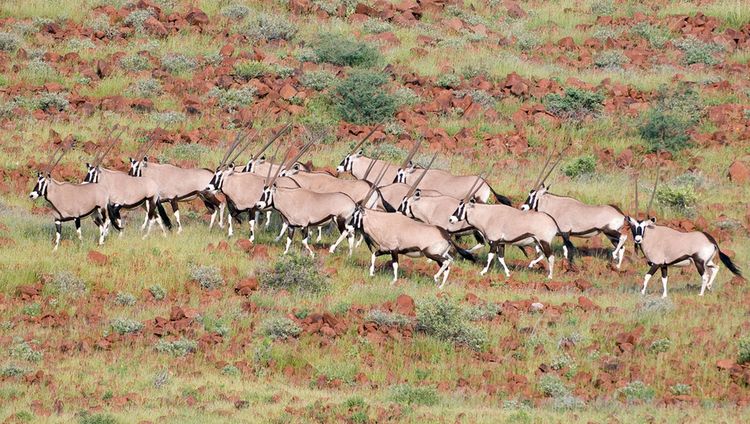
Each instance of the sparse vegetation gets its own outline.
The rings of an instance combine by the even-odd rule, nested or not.
[[[543,98],[543,103],[549,112],[561,118],[574,120],[578,120],[588,116],[597,116],[601,110],[604,98],[603,94],[575,88],[568,88],[563,95],[555,94],[549,94]]]
[[[719,44],[705,42],[693,37],[689,37],[673,41],[674,45],[682,50],[683,54],[683,62],[687,65],[697,64],[712,65],[719,63],[719,59],[716,57],[718,53],[722,52],[723,48]]]
[[[452,301],[445,299],[429,299],[419,303],[417,309],[417,330],[436,337],[443,340],[450,341],[456,344],[466,346],[474,350],[483,350],[487,342],[487,337],[481,330],[469,324],[464,316],[460,307]]]
[[[136,304],[137,300],[134,295],[124,292],[118,292],[115,298],[115,304],[122,306],[132,306]]]
[[[395,402],[401,403],[407,405],[422,405],[429,406],[436,405],[440,401],[438,393],[433,388],[425,387],[414,387],[407,384],[403,384],[391,388],[391,399]]]
[[[236,75],[247,80],[254,78],[258,78],[271,72],[270,66],[258,61],[247,61],[245,62],[239,62],[234,65],[234,71]]]
[[[318,61],[343,66],[372,66],[381,60],[380,54],[376,48],[365,42],[354,40],[352,36],[347,36],[340,34],[331,33],[327,34],[323,34],[317,39],[313,45],[313,50]]]
[[[224,280],[219,269],[213,266],[192,266],[190,269],[190,278],[199,284],[202,289],[212,290],[218,288],[224,285]]]
[[[196,341],[182,338],[178,340],[171,341],[159,340],[154,347],[155,350],[160,353],[167,353],[176,357],[183,357],[189,354],[197,352],[198,345]]]
[[[333,85],[336,81],[336,76],[329,71],[322,70],[305,72],[300,78],[300,83],[304,86],[319,91],[321,91]]]
[[[382,122],[393,115],[396,108],[396,99],[384,90],[388,79],[384,74],[372,71],[361,70],[351,72],[349,76],[337,85],[335,91],[335,102],[337,110],[342,119],[355,124],[370,124]]]
[[[578,178],[592,175],[596,170],[596,158],[591,154],[581,156],[568,163],[563,169],[563,173],[567,176],[573,178]]]
[[[655,390],[645,384],[641,381],[633,381],[618,390],[618,394],[628,403],[643,402],[647,403],[652,401],[655,395]]]
[[[263,322],[262,329],[263,334],[270,337],[275,340],[285,340],[297,337],[303,330],[293,321],[287,318],[280,317],[278,318],[272,318]]]
[[[114,331],[121,335],[137,333],[143,329],[144,325],[140,322],[132,319],[119,317],[115,319],[110,322],[110,328]]]
[[[166,291],[162,286],[158,285],[156,285],[149,287],[149,291],[155,300],[164,300],[166,297],[167,292]]]
[[[307,255],[295,254],[288,254],[277,259],[272,268],[261,275],[260,281],[264,287],[275,290],[287,290],[291,292],[304,293],[322,293],[328,289],[328,285],[325,278],[320,274],[314,260]]]
[[[291,40],[297,32],[297,28],[295,24],[283,16],[261,13],[251,19],[245,30],[246,34],[250,39],[271,41],[280,40]]]
[[[687,86],[682,86],[672,90],[663,85],[659,90],[653,105],[645,114],[639,126],[640,135],[646,141],[650,151],[667,150],[675,152],[690,147],[691,143],[688,131],[698,123],[703,113],[703,107],[697,93],[691,88]]]
[[[182,73],[194,70],[197,66],[197,61],[193,58],[180,54],[167,54],[161,58],[161,65],[167,72],[174,73]]]
[[[208,94],[209,96],[218,98],[219,105],[232,111],[233,111],[241,107],[251,105],[255,100],[256,89],[249,87],[245,87],[237,89],[232,88],[228,89],[222,89],[218,87],[214,87]]]
[[[741,364],[745,364],[750,362],[750,337],[744,337],[739,341],[738,346],[738,354],[737,363]]]

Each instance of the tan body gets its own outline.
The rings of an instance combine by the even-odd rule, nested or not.
[[[437,169],[429,169],[426,173],[419,185],[421,189],[438,191],[444,195],[459,199],[464,197],[464,196],[476,182],[478,176],[456,176],[446,171]],[[483,179],[481,184],[474,194],[476,201],[480,203],[487,203],[493,192],[488,183]],[[404,183],[409,184],[423,171],[419,169],[410,169],[405,174],[406,178]]]
[[[404,200],[399,208],[405,215],[418,221],[437,226],[444,229],[452,235],[462,236],[473,232],[478,243],[468,251],[473,251],[479,249],[484,245],[484,241],[480,233],[472,226],[465,221],[461,221],[454,223],[450,223],[450,217],[452,213],[459,206],[460,200],[447,196],[439,195],[426,195],[421,191]]]
[[[383,200],[395,210],[405,197],[410,189],[409,185],[401,183],[393,183],[379,187],[379,190],[381,201],[377,203],[376,209],[385,211],[387,209],[384,207]],[[439,196],[443,194],[435,190],[421,190],[422,196]],[[450,212],[456,209],[454,207]]]
[[[364,179],[370,183],[374,182],[376,178],[381,172],[385,171],[380,186],[390,184],[395,180],[399,168],[398,166],[382,160],[376,160],[369,174],[366,173],[373,159],[360,155],[358,155],[351,159],[351,169],[349,172],[357,179]],[[344,172],[343,170],[339,170],[339,172]]]

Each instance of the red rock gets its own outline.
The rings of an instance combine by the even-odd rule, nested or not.
[[[578,299],[578,306],[585,311],[589,311],[598,310],[600,307],[586,297],[582,296],[581,295]]]
[[[206,13],[201,10],[202,9],[194,8],[185,15],[185,20],[189,22],[192,25],[196,25],[200,26],[205,25],[209,23],[209,19]]]
[[[728,170],[728,176],[731,181],[737,183],[745,183],[750,181],[750,168],[745,163],[738,160],[735,160],[730,166]]]
[[[96,265],[102,266],[107,264],[108,260],[108,256],[96,251],[92,250],[91,249],[88,253],[88,260],[92,263]]]
[[[729,370],[733,368],[735,364],[734,360],[728,359],[721,359],[723,360],[718,360],[716,363],[716,367],[722,370]]]
[[[297,90],[290,84],[286,83],[279,91],[279,94],[283,99],[288,100],[292,98],[297,94]]]
[[[160,37],[164,37],[168,35],[168,31],[166,27],[159,21],[155,17],[151,16],[143,22],[143,26],[145,31],[150,35]]]
[[[510,17],[518,19],[521,18],[526,18],[527,14],[521,7],[518,3],[514,1],[509,0],[503,3],[506,8],[507,12]]]
[[[576,46],[575,42],[572,37],[568,36],[563,38],[558,41],[557,45],[562,48],[568,50],[573,50],[577,47]]]
[[[394,303],[393,312],[399,313],[403,315],[411,316],[415,316],[415,303],[413,299],[409,296],[405,294],[400,294],[397,298]]]
[[[544,287],[549,291],[558,291],[562,289],[563,287],[563,283],[550,281],[551,282],[548,282],[544,283]]]
[[[231,44],[226,44],[221,48],[219,53],[224,57],[231,57],[235,51],[235,47]]]
[[[511,86],[511,93],[517,96],[523,96],[527,94],[529,88],[527,84],[523,82],[520,81],[515,83]]]
[[[257,279],[252,277],[241,280],[234,288],[235,293],[239,295],[246,296],[250,294],[254,291],[257,291],[259,287],[259,283]]]

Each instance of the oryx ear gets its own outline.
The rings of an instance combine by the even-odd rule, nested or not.
[[[265,161],[266,157],[267,156],[263,155],[259,158],[258,157],[258,161]]]
[[[627,216],[626,219],[629,225],[633,227],[637,226],[638,224],[636,220],[629,216]]]
[[[131,164],[135,162],[135,160],[131,157],[128,158],[128,159]]]
[[[656,221],[656,218],[655,217],[651,217],[650,220],[653,225]]]
[[[355,153],[355,156],[362,156],[363,154],[363,150],[361,149]]]
[[[415,199],[419,199],[421,196],[421,189],[416,189],[413,196],[414,196]]]
[[[233,162],[231,162],[229,166],[230,169],[233,169],[235,167],[235,163]]]
[[[43,173],[42,172],[38,172],[38,178],[42,178],[43,177]]]
[[[88,162],[86,162],[85,165],[87,169],[90,168],[91,168],[91,164]]]
[[[472,197],[469,202],[469,203],[473,205],[476,204],[476,199],[473,197]]]
[[[144,162],[148,162],[149,158],[148,160],[148,156],[144,156],[143,159]]]
[[[543,185],[542,190],[544,192],[547,192],[551,186],[551,185],[544,187]]]

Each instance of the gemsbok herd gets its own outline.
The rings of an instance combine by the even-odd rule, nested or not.
[[[509,198],[496,192],[485,178],[488,170],[479,175],[459,176],[432,167],[436,156],[423,168],[412,161],[419,147],[418,141],[399,165],[382,160],[377,148],[372,157],[365,157],[361,148],[378,127],[373,128],[338,164],[337,174],[350,174],[354,179],[341,178],[328,172],[313,171],[298,160],[318,141],[312,137],[295,153],[291,146],[277,163],[280,141],[268,160],[265,154],[279,138],[291,130],[290,124],[273,133],[243,166],[234,164],[260,133],[248,139],[249,130],[240,130],[215,169],[181,167],[149,161],[147,154],[154,142],[143,143],[126,173],[104,168],[101,163],[122,136],[122,128],[113,127],[95,153],[81,184],[54,181],[50,174],[72,145],[60,146],[51,155],[44,170],[40,170],[30,199],[42,197],[51,205],[56,230],[54,249],[59,248],[62,222],[74,221],[79,240],[81,219],[92,214],[99,231],[99,244],[103,243],[111,225],[122,234],[124,224],[120,210],[144,207],[147,216],[141,228],[146,238],[156,222],[165,234],[173,225],[162,203],[170,203],[179,233],[182,229],[178,203],[200,197],[211,215],[209,230],[218,216],[220,228],[224,228],[224,208],[228,210],[228,237],[246,212],[250,226],[249,241],[255,242],[256,221],[263,211],[267,227],[273,211],[281,217],[282,227],[276,241],[287,235],[284,253],[288,252],[298,229],[305,249],[314,257],[309,238],[311,227],[317,227],[319,242],[322,228],[332,222],[341,234],[329,250],[332,254],[346,238],[349,256],[363,240],[371,252],[370,276],[374,275],[377,256],[391,255],[394,283],[398,278],[399,255],[428,258],[436,263],[437,271],[433,278],[441,289],[447,281],[455,255],[474,262],[474,252],[489,244],[487,262],[479,274],[486,275],[496,257],[506,277],[511,275],[505,260],[505,246],[533,247],[538,255],[527,266],[547,261],[547,278],[553,278],[555,259],[553,240],[561,237],[563,256],[572,262],[575,249],[569,238],[587,238],[602,233],[613,243],[612,260],[618,270],[622,265],[627,237],[623,230],[629,226],[637,251],[641,251],[650,268],[643,281],[643,295],[653,274],[660,269],[663,287],[662,297],[667,297],[667,268],[694,265],[701,277],[701,295],[712,286],[717,274],[716,255],[731,272],[741,277],[741,271],[719,247],[713,236],[703,232],[682,232],[657,224],[650,212],[659,178],[660,164],[644,220],[638,217],[638,181],[635,177],[635,214],[629,217],[615,205],[589,205],[575,199],[550,193],[546,181],[563,157],[566,149],[552,150],[521,208],[514,208]],[[477,243],[468,250],[460,246],[456,239],[471,234]]]

